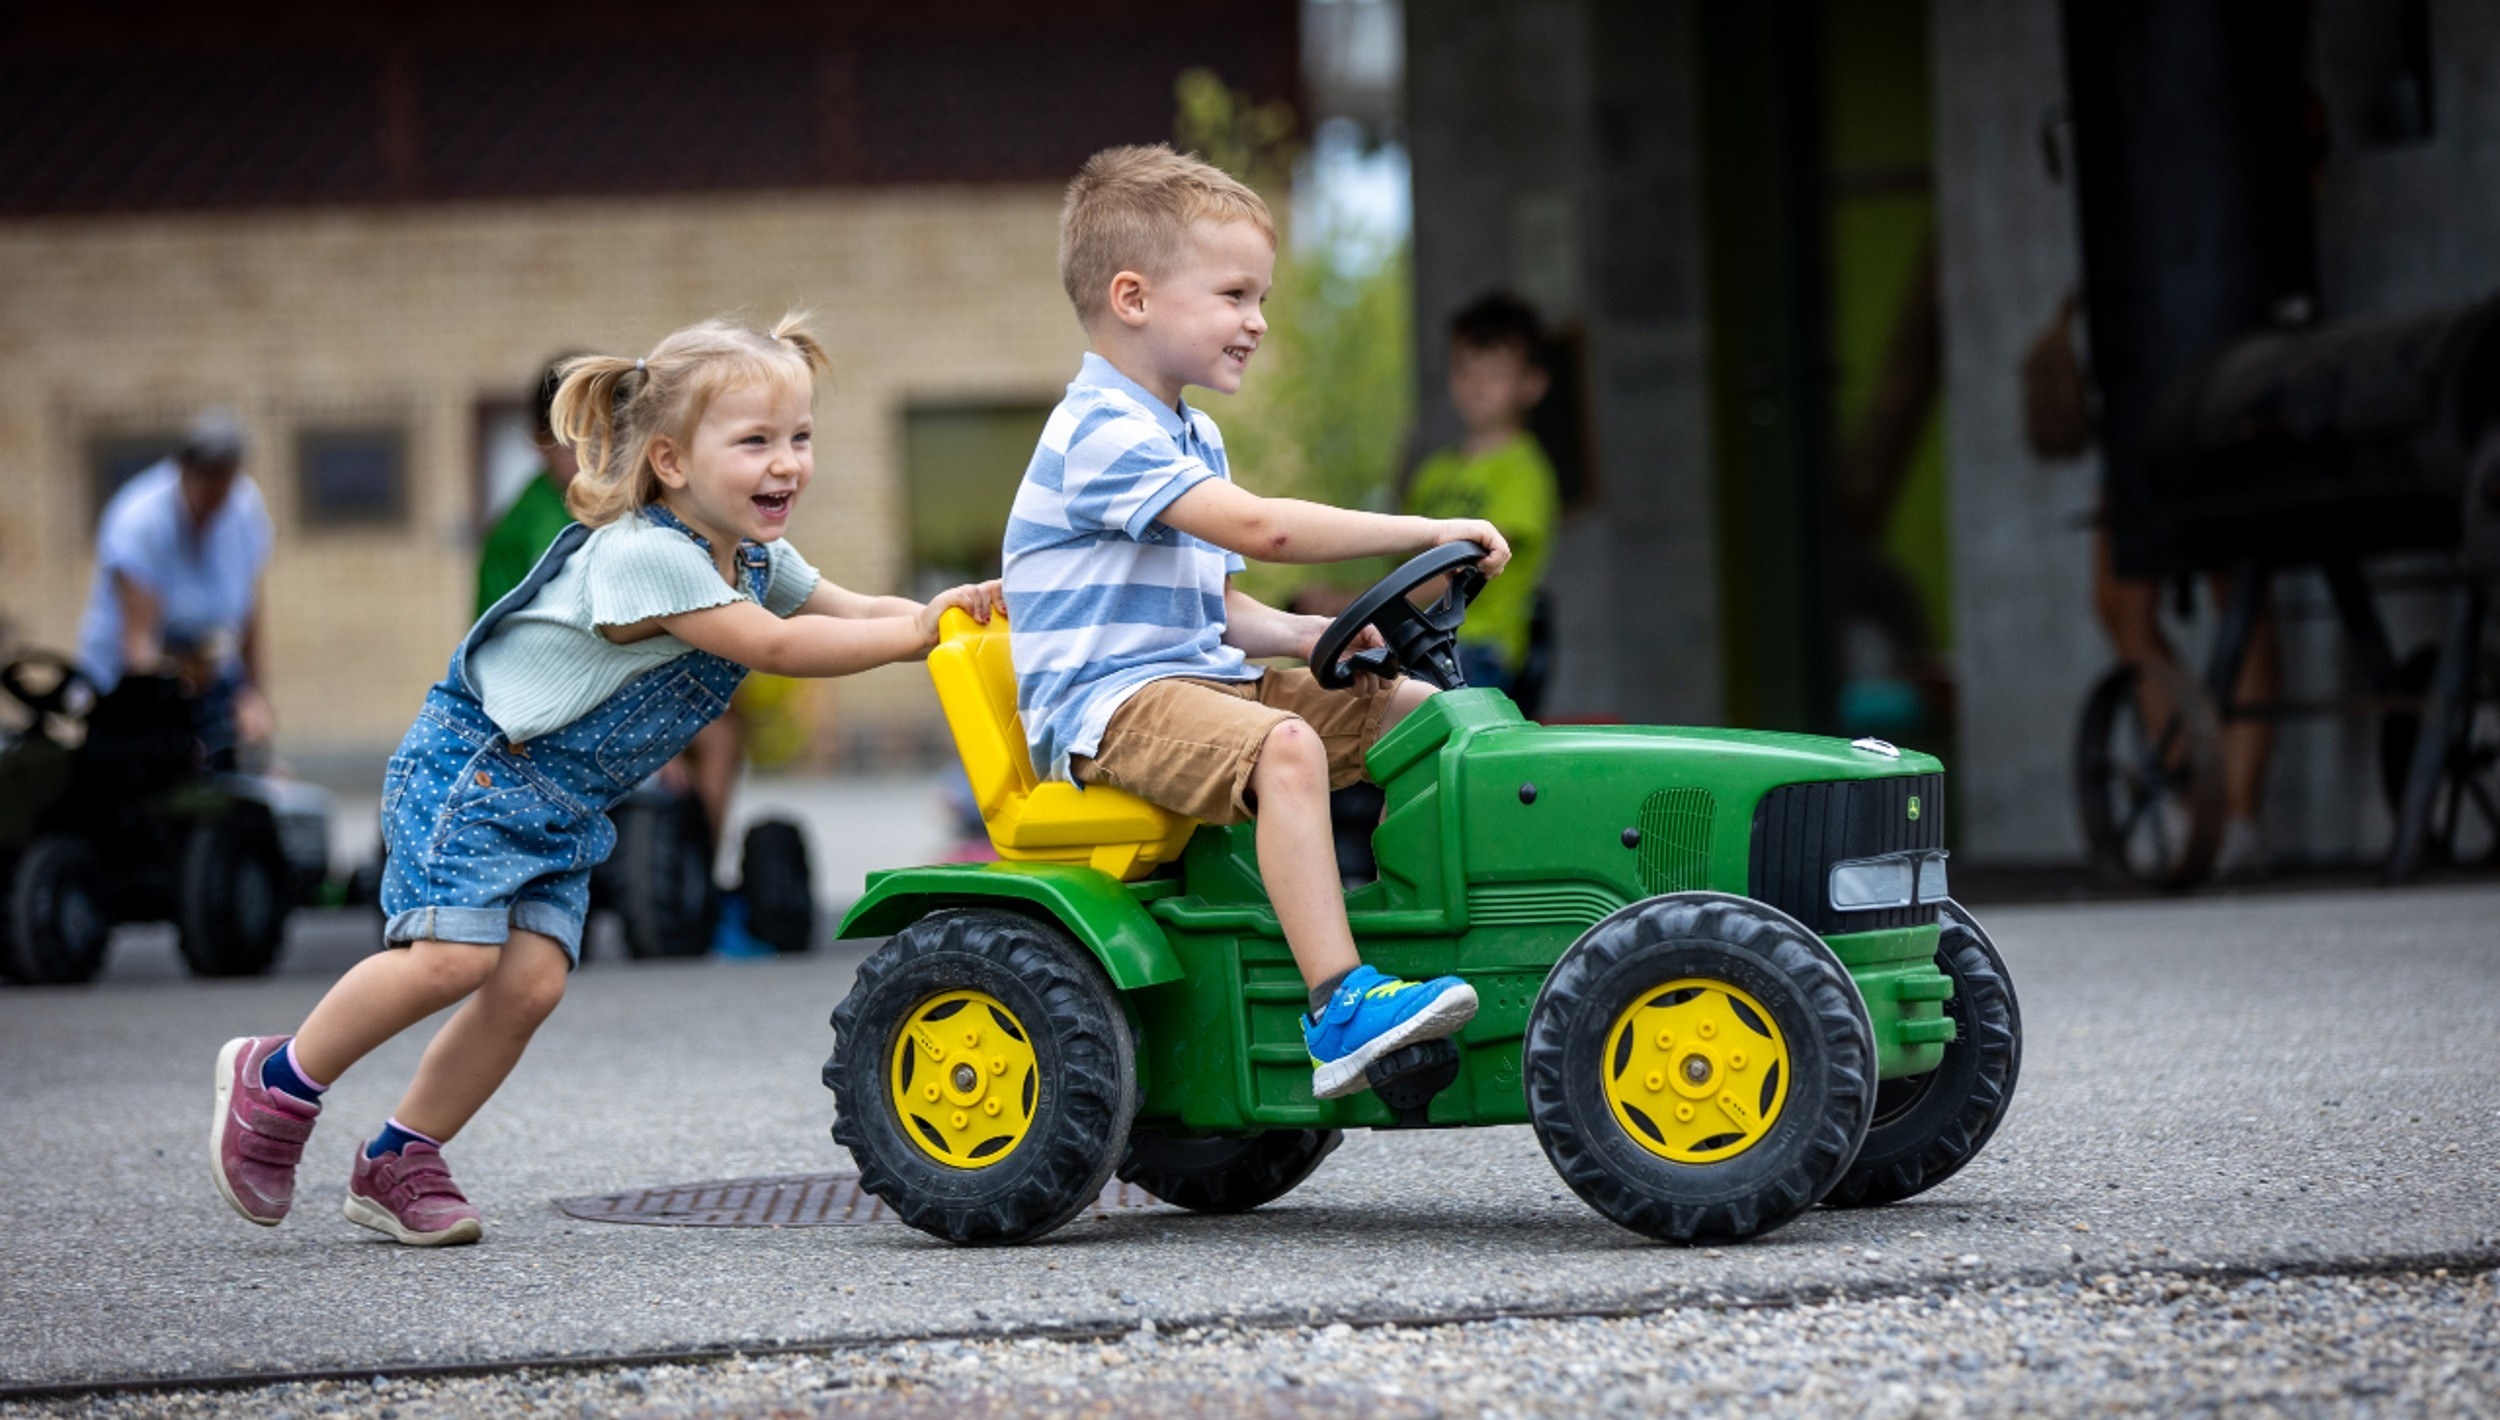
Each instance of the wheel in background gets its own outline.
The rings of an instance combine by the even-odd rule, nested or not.
[[[1134,1040],[1116,992],[1090,954],[1057,926],[1000,910],[941,911],[909,925],[868,958],[831,1020],[837,1039],[823,1076],[838,1102],[832,1137],[852,1153],[862,1185],[916,1229],[955,1243],[1013,1243],[1037,1238],[1062,1225],[1097,1198],[1124,1154],[1137,1101]]]
[[[1855,985],[1826,945],[1792,919],[1759,903],[1725,894],[1685,892],[1632,905],[1599,922],[1556,963],[1531,1012],[1523,1059],[1531,1124],[1560,1177],[1598,1212],[1634,1231],[1676,1243],[1740,1239],[1770,1231],[1813,1206],[1842,1177],[1860,1147],[1875,1103],[1876,1061],[1871,1025]]]
[[[2477,660],[2462,742],[2451,745],[2433,794],[2425,841],[2440,860],[2467,865],[2500,863],[2500,659],[2486,653]],[[2391,816],[2400,816],[2421,722],[2420,709],[2390,709],[2380,718],[2379,749],[2382,790]],[[2426,644],[2408,657],[2398,671],[2397,690],[2417,700],[2430,690],[2437,668],[2439,647]]]
[[[1249,1136],[1181,1136],[1153,1129],[1134,1132],[1116,1175],[1164,1201],[1202,1213],[1235,1213],[1257,1208],[1280,1197],[1304,1181],[1342,1141],[1341,1130],[1275,1130]]]
[[[18,858],[7,879],[6,917],[0,924],[0,963],[8,976],[28,984],[68,984],[91,981],[102,969],[109,941],[110,924],[104,875],[94,851],[83,840],[49,833],[34,838]]]
[[[741,890],[745,900],[748,931],[784,954],[805,953],[813,947],[816,925],[812,870],[803,831],[793,822],[773,820],[753,824],[744,837],[741,856]]]
[[[2075,784],[2085,838],[2095,861],[2148,885],[2176,890],[2201,884],[2210,876],[2221,843],[2226,809],[2221,728],[2209,702],[2196,684],[2167,664],[2139,668],[2121,664],[2105,675],[2088,697],[2075,742]],[[2139,686],[2147,684],[2168,707],[2158,726],[2147,726]]]
[[[610,874],[627,955],[639,959],[703,956],[710,948],[717,906],[706,817],[699,801],[690,796],[627,799],[610,811],[618,834]]]
[[[174,906],[181,953],[194,973],[207,978],[263,975],[273,965],[282,946],[292,896],[290,875],[269,816],[252,805],[201,821],[184,837],[177,862]]]
[[[1937,964],[1954,983],[1955,993],[1943,1006],[1959,1031],[1936,1069],[1914,1077],[1882,1081],[1877,1088],[1875,1119],[1854,1163],[1823,1202],[1838,1208],[1893,1203],[1928,1190],[1955,1174],[1990,1141],[2012,1098],[2020,1071],[2021,1029],[2019,1006],[2004,964],[1989,938],[1957,902],[1943,905]]]

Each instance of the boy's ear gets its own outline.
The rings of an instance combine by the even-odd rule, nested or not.
[[[1550,389],[1551,380],[1549,372],[1540,366],[1530,365],[1524,371],[1521,384],[1521,391],[1525,408],[1531,410],[1541,403]]]
[[[648,456],[655,473],[663,485],[671,489],[683,489],[688,483],[678,448],[669,437],[656,435],[650,444]]]
[[[1148,283],[1146,277],[1136,271],[1124,269],[1114,275],[1109,284],[1107,310],[1123,324],[1133,328],[1143,326],[1147,317]]]

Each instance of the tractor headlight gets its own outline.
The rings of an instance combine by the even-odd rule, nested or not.
[[[1916,850],[1835,863],[1829,871],[1828,898],[1834,911],[1847,912],[1895,909],[1940,902],[1949,894],[1944,850]]]

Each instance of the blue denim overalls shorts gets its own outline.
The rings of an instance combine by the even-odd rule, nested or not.
[[[470,681],[469,660],[507,614],[529,603],[590,535],[578,523],[565,528],[521,585],[494,604],[467,635],[385,772],[381,811],[387,858],[381,892],[386,944],[397,947],[420,939],[501,946],[514,928],[553,937],[578,965],[592,869],[612,852],[617,837],[606,810],[684,749],[698,731],[725,712],[746,668],[698,649],[641,673],[580,719],[524,744],[512,744],[485,713]],[[738,561],[746,592],[762,603],[770,561],[761,545],[742,541]],[[653,504],[640,514],[690,537],[710,555],[710,544],[664,508]]]

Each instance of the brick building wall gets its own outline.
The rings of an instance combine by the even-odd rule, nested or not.
[[[524,397],[543,359],[567,348],[638,353],[674,327],[719,312],[767,323],[787,307],[809,308],[834,361],[817,399],[819,466],[790,536],[828,576],[864,592],[905,591],[901,415],[911,403],[1050,403],[1083,348],[1055,276],[1055,183],[171,216],[55,217],[0,223],[0,535],[0,613],[24,644],[71,648],[92,572],[91,447],[103,437],[174,428],[207,402],[234,405],[256,437],[251,464],[278,530],[266,587],[267,658],[284,751],[299,756],[375,755],[396,741],[470,619],[477,520],[479,402]],[[297,432],[345,424],[404,429],[408,461],[407,512],[390,528],[308,527],[298,502]],[[844,760],[926,746],[940,722],[920,668],[900,665],[816,689],[817,759]]]

